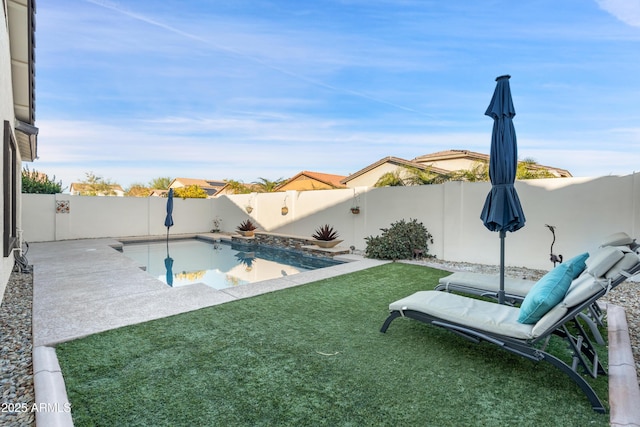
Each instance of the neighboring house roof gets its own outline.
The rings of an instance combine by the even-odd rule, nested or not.
[[[441,168],[425,165],[415,161],[412,161],[392,156],[383,158],[374,163],[369,165],[362,169],[342,179],[341,183],[346,185],[351,181],[368,173],[386,164],[388,164],[401,167],[416,168],[423,170],[429,169],[431,171],[437,174],[446,174],[450,171]],[[379,177],[376,178],[376,182],[377,180]]]
[[[91,184],[81,183],[71,183],[70,188],[70,195],[78,195],[89,191],[91,187]],[[124,196],[124,190],[119,184],[113,184],[108,187],[117,195],[121,197]],[[98,196],[104,196],[105,194],[98,193]]]
[[[414,158],[412,161],[417,163],[428,164],[451,171],[460,169],[455,167],[447,167],[448,165],[453,165],[456,161],[479,162],[489,163],[490,156],[487,154],[466,150],[446,150],[439,152],[428,154]],[[546,170],[558,177],[572,177],[571,173],[567,170],[550,166],[536,164],[530,164],[530,169]]]
[[[291,178],[276,188],[276,191],[299,190],[311,190],[328,189],[345,188],[345,185],[341,181],[347,177],[341,175],[329,174],[325,173],[308,171],[302,171]]]
[[[149,196],[154,197],[167,197],[167,194],[169,190],[163,189],[152,189],[149,195]]]
[[[442,160],[447,160],[459,158],[466,158],[471,160],[482,161],[489,161],[489,155],[477,152],[466,150],[446,150],[437,152],[416,157],[412,160],[419,163],[432,162]]]
[[[9,35],[13,97],[15,120],[16,140],[23,161],[33,161],[37,156],[37,140],[38,128],[34,126],[35,122],[35,0],[9,0],[6,4]]]
[[[454,171],[470,169],[478,162],[489,163],[490,156],[486,154],[467,150],[448,150],[424,155],[408,160],[392,156],[385,157],[344,178],[341,182],[349,187],[368,186],[373,186],[383,174],[396,171],[400,168],[417,168],[423,170],[427,170],[440,175],[446,175]],[[571,177],[570,171],[554,167],[536,164],[532,164],[528,167],[535,170],[544,170],[548,171],[557,177]]]
[[[206,192],[208,196],[213,196],[226,185],[226,182],[222,180],[209,180],[203,179],[181,178],[175,178],[168,187],[171,188],[177,188],[191,186],[196,185]]]

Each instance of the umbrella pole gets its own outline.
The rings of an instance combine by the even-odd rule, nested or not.
[[[505,293],[504,288],[505,263],[505,241],[506,231],[502,230],[499,232],[500,236],[500,285],[498,293],[498,300],[499,304],[504,304]]]

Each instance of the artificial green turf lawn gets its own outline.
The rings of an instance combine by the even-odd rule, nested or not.
[[[367,426],[390,425],[451,426],[474,425],[563,426],[608,425],[608,416],[596,414],[579,388],[568,377],[547,363],[534,363],[485,344],[476,345],[449,332],[413,320],[396,319],[385,334],[378,332],[388,313],[388,303],[417,291],[433,287],[446,272],[415,265],[392,263],[359,272],[154,321],[110,331],[57,346],[57,354],[64,374],[75,426],[305,426]],[[603,401],[608,396],[606,377],[591,382]]]

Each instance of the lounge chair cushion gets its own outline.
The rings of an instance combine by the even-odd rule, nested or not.
[[[616,263],[624,256],[623,252],[618,248],[610,246],[598,248],[586,261],[586,267],[585,274],[587,273],[595,277],[602,277]]]
[[[403,312],[407,310],[412,310],[427,314],[441,320],[492,333],[520,339],[529,339],[535,337],[532,333],[533,325],[528,325],[517,322],[519,308],[445,292],[435,291],[419,291],[409,296],[389,304],[389,310]]]
[[[585,261],[589,257],[588,253],[583,253],[559,265],[542,277],[533,287],[522,302],[518,319],[519,322],[525,324],[533,324],[537,322],[550,310],[555,306],[562,301],[573,280],[580,275],[586,266]]]
[[[551,327],[557,322],[568,312],[568,308],[563,304],[558,304],[543,316],[541,318],[533,327],[532,331],[532,335],[536,337],[547,331]]]
[[[634,241],[627,233],[621,232],[617,232],[619,233],[614,233],[610,235],[603,239],[600,246],[623,246],[632,244]]]
[[[618,276],[623,271],[628,270],[639,262],[640,262],[640,256],[633,252],[628,252],[623,254],[625,255],[605,273],[604,277],[607,279],[612,279]]]
[[[447,290],[463,290],[469,293],[480,295],[487,293],[486,291],[490,291],[497,292],[500,287],[500,276],[498,275],[470,272],[455,272],[438,280],[440,285]],[[508,294],[520,296],[524,298],[534,285],[535,281],[528,280],[509,277],[504,277],[504,287]]]
[[[603,289],[607,287],[607,282],[603,280],[594,278],[594,277],[588,274],[584,274],[574,280],[560,305],[570,308],[573,307],[591,297]]]

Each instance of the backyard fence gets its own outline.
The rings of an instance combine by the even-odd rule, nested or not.
[[[290,235],[310,237],[318,226],[329,224],[340,233],[341,246],[365,250],[365,237],[380,234],[380,230],[401,219],[416,219],[424,224],[434,238],[428,254],[447,260],[499,264],[499,234],[487,230],[480,219],[480,212],[490,188],[490,183],[449,182],[437,185],[374,188],[366,187],[338,190],[299,191],[223,196],[212,199],[174,199],[172,234],[205,233],[217,228],[224,232],[233,232],[239,223],[249,218],[262,230]],[[517,181],[516,186],[527,219],[525,227],[514,233],[508,233],[506,241],[506,265],[550,269],[553,265],[550,260],[552,235],[546,225],[556,226],[556,240],[553,251],[567,258],[582,252],[594,249],[602,238],[614,232],[623,231],[635,237],[640,230],[640,172],[622,177],[572,178]],[[71,196],[67,194],[47,195],[23,194],[21,227],[25,241],[32,242],[108,237],[161,236],[167,232],[164,226],[166,199],[154,197],[144,198]]]

